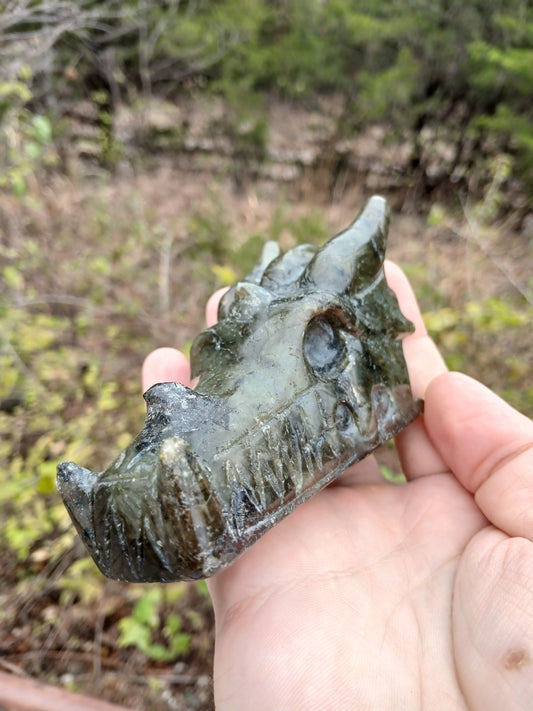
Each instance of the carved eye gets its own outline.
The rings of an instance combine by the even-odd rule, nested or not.
[[[333,372],[341,369],[346,353],[345,343],[341,335],[340,330],[336,323],[330,319],[324,314],[315,317],[308,323],[304,337],[304,352],[305,358],[310,367],[320,376],[330,376]]]

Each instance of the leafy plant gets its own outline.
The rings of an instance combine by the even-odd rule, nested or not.
[[[28,181],[35,172],[43,167],[54,165],[58,159],[52,140],[52,124],[49,117],[43,114],[33,112],[27,107],[32,98],[31,85],[31,74],[26,67],[16,78],[8,80],[0,80],[0,143],[3,147],[4,165],[0,167],[0,187],[11,191],[18,197],[22,197],[27,190]]]
[[[164,594],[161,588],[155,587],[146,591],[134,605],[131,615],[122,618],[118,623],[120,634],[118,642],[120,647],[134,646],[151,659],[158,661],[172,661],[189,650],[191,641],[190,635],[181,631],[182,627],[182,621],[180,615],[175,612],[164,613]],[[165,642],[156,641],[157,637],[162,638]]]
[[[513,405],[527,414],[533,413],[533,388],[520,386],[528,372],[527,362],[528,354],[525,346],[509,351],[506,343],[521,343],[520,335],[533,321],[533,308],[529,305],[495,297],[490,297],[479,301],[469,301],[462,310],[447,306],[424,314],[424,319],[430,334],[437,343],[450,369],[466,371],[496,390]]]

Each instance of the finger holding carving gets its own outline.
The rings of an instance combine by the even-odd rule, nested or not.
[[[425,420],[428,432],[435,446],[463,486],[474,495],[477,504],[486,517],[498,528],[511,536],[521,536],[533,541],[533,422],[515,410],[487,388],[467,376],[457,373],[449,373],[438,378],[428,388]]]
[[[189,387],[191,382],[189,361],[183,353],[173,348],[163,347],[153,351],[145,358],[142,369],[142,387],[144,392],[157,383],[172,382],[178,382]]]
[[[208,301],[206,305],[206,324],[208,328],[216,324],[218,320],[217,312],[220,301],[229,288],[227,287],[223,287],[212,294]]]
[[[412,390],[415,396],[424,397],[425,390],[433,378],[447,370],[445,363],[434,342],[429,336],[413,290],[404,272],[393,262],[385,261],[385,272],[388,284],[397,296],[402,313],[415,325],[415,331],[403,338],[403,349],[408,367]]]
[[[385,261],[385,270],[388,283],[397,296],[402,312],[415,325],[415,332],[404,337],[403,348],[410,377],[411,387],[415,396],[423,398],[427,387],[431,380],[446,371],[446,366],[435,344],[428,334],[413,290],[404,272],[394,263]],[[396,437],[396,444],[403,471],[410,481],[423,476],[447,472],[448,467],[428,437],[422,416],[412,423]]]

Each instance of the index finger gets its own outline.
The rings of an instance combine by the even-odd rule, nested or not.
[[[385,272],[387,281],[391,289],[396,293],[402,313],[413,322],[415,329],[414,333],[407,335],[403,341],[403,348],[408,368],[413,394],[418,397],[424,397],[425,391],[432,379],[448,370],[434,342],[429,336],[413,290],[405,274],[400,267],[389,261],[385,261]]]
[[[387,261],[385,267],[387,282],[396,294],[402,312],[415,325],[415,332],[405,337],[403,341],[403,349],[409,373],[413,394],[418,397],[423,397],[429,384],[433,379],[448,370],[435,344],[428,334],[413,290],[404,272],[394,263]],[[447,466],[427,434],[423,415],[410,425],[396,437],[396,446],[404,474],[410,480],[424,476],[449,471]]]

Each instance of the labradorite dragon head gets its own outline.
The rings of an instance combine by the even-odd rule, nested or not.
[[[109,577],[131,581],[167,581],[207,577],[226,565],[293,509],[410,423],[422,411],[422,402],[412,396],[400,338],[414,328],[401,312],[395,296],[387,284],[383,270],[389,218],[386,200],[374,195],[354,223],[320,248],[303,244],[283,253],[273,241],[266,244],[256,268],[227,292],[220,303],[217,324],[199,334],[191,348],[191,374],[199,380],[194,390],[177,383],[159,383],[146,392],[147,416],[141,432],[105,471],[97,473],[71,463],[60,464],[57,485],[75,526],[101,571]]]

